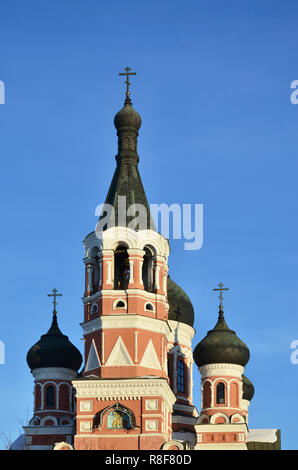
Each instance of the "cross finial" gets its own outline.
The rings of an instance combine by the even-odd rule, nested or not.
[[[136,75],[136,73],[132,72],[130,72],[130,67],[126,67],[125,69],[125,73],[119,73],[120,76],[126,76],[126,80],[125,82],[127,86],[126,89],[126,98],[129,102],[130,100],[130,94],[129,87],[131,83],[129,81],[129,76],[132,75]]]
[[[221,282],[218,284],[219,288],[215,288],[212,290],[216,291],[220,291],[219,300],[220,298],[220,307],[222,307],[222,299],[223,301],[222,291],[227,290],[229,290],[229,288],[224,288],[223,286],[225,285]]]
[[[48,294],[49,297],[54,297],[53,304],[54,306],[53,313],[55,316],[57,312],[56,311],[56,307],[57,303],[56,298],[57,296],[61,296],[64,294],[60,294],[56,293],[58,292],[55,288],[52,290],[53,294]]]

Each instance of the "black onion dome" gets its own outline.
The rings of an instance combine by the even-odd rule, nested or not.
[[[193,326],[194,322],[194,310],[190,299],[183,289],[178,285],[168,276],[167,285],[167,294],[169,306],[169,310],[168,319],[177,321]]]
[[[63,335],[58,326],[56,314],[53,314],[52,325],[46,334],[42,335],[39,341],[31,347],[27,354],[27,361],[28,365],[31,370],[44,367],[56,367],[67,368],[78,371],[82,363],[82,356],[80,352],[69,340],[67,336]]]
[[[254,387],[251,381],[244,375],[242,375],[243,389],[243,399],[246,400],[251,401],[254,395]]]
[[[138,131],[141,126],[141,118],[139,114],[132,106],[131,100],[128,96],[125,101],[124,106],[115,116],[114,120],[114,124],[117,130],[121,129],[122,128],[134,128]]]
[[[247,345],[236,335],[235,331],[230,330],[224,319],[222,306],[220,304],[219,316],[218,321],[214,328],[208,332],[206,336],[196,347],[193,354],[196,363],[198,367],[208,364],[223,363],[237,364],[238,365],[245,366],[249,359],[250,354]]]

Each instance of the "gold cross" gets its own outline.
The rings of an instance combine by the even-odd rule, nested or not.
[[[48,294],[48,296],[53,297],[54,297],[54,299],[52,303],[54,304],[54,308],[53,313],[54,314],[58,313],[56,311],[56,307],[57,303],[56,298],[57,296],[61,296],[64,294],[60,294],[56,293],[58,292],[55,288],[52,290],[53,294]]]
[[[220,282],[219,285],[218,283],[219,288],[215,288],[212,290],[216,291],[220,291],[219,300],[220,298],[220,306],[222,306],[222,299],[223,301],[222,291],[227,290],[229,290],[229,288],[223,288],[224,284]]]
[[[136,75],[136,73],[132,72],[129,71],[132,70],[128,67],[126,67],[125,70],[127,72],[123,73],[119,73],[120,76],[126,76],[126,80],[125,82],[127,86],[126,91],[126,95],[128,96],[130,95],[129,86],[131,83],[129,81],[129,76],[132,75]]]

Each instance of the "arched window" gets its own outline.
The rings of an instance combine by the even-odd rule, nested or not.
[[[118,289],[123,290],[127,289],[130,275],[129,260],[126,246],[118,246],[115,252],[114,257],[114,289]]]
[[[100,274],[99,257],[99,249],[98,247],[94,247],[91,251],[91,257],[92,257],[94,261],[92,265],[93,267],[93,290],[97,290],[97,289],[99,285]]]
[[[144,288],[145,290],[149,292],[153,292],[154,288],[153,277],[153,270],[152,253],[150,249],[146,247],[144,249],[145,253],[143,259],[142,273],[142,277]]]
[[[185,368],[184,361],[182,360],[178,360],[177,365],[177,391],[180,393],[185,393],[186,388],[185,383]]]
[[[37,410],[41,408],[41,386],[38,384],[36,384],[35,389],[35,410]]]
[[[219,404],[224,404],[225,402],[225,387],[224,383],[220,382],[219,382],[216,387],[216,403]]]
[[[153,304],[149,303],[146,303],[145,308],[145,310],[154,311],[154,307]]]
[[[98,307],[96,303],[92,304],[90,311],[91,316],[92,315],[98,312]]]
[[[52,385],[48,385],[46,389],[46,396],[45,403],[46,407],[53,407],[55,403],[55,391],[53,386]]]
[[[209,381],[205,381],[203,385],[203,408],[209,408],[211,405],[211,385]]]

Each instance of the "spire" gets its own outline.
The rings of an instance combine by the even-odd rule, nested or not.
[[[147,216],[145,222],[146,227],[142,227],[139,229],[149,229],[156,230],[150,213],[150,209],[139,172],[138,167],[139,157],[137,151],[137,143],[138,133],[141,126],[141,117],[132,106],[129,85],[130,87],[129,77],[137,74],[134,72],[130,72],[130,68],[126,66],[125,73],[118,74],[126,76],[126,97],[123,108],[115,115],[114,124],[117,130],[118,142],[118,152],[115,158],[117,163],[113,178],[106,198],[105,203],[113,207],[115,214],[115,221],[113,221],[115,226],[128,226],[129,222],[135,218],[135,216],[126,216],[126,222],[124,225],[123,218],[124,211],[122,203],[123,198],[119,204],[119,197],[125,197],[125,202],[126,210],[134,204],[140,205],[146,209]],[[104,213],[101,214],[100,220],[104,218]],[[119,218],[119,212],[121,212],[121,221]],[[103,229],[105,231],[106,225]]]

